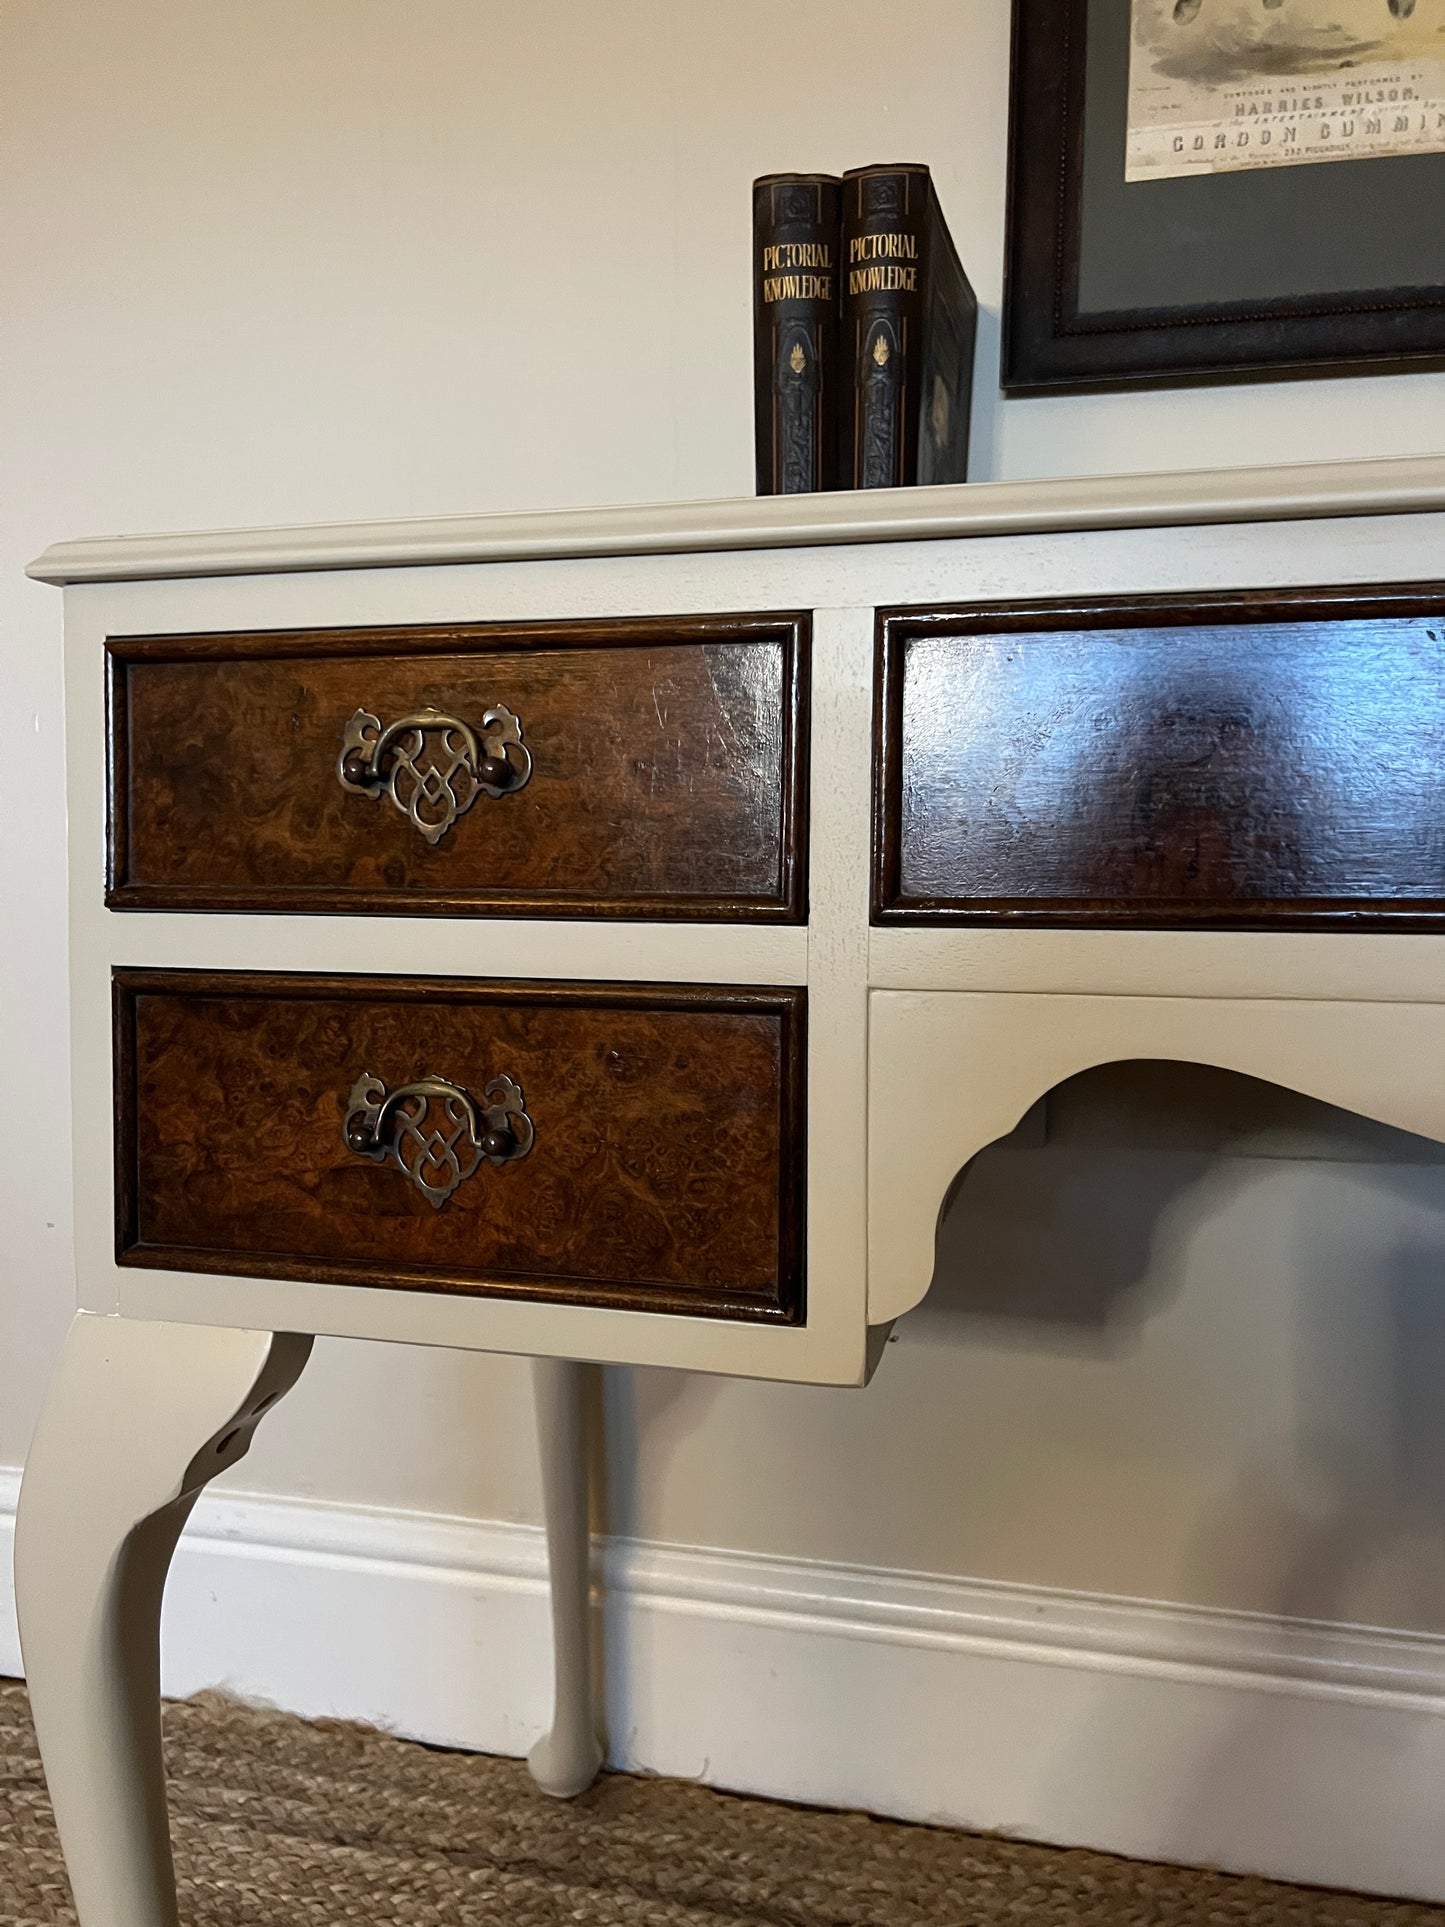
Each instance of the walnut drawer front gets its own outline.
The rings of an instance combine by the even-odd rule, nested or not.
[[[805,919],[808,620],[801,615],[119,638],[109,639],[109,903],[113,908],[418,914],[619,915],[796,922]]]
[[[767,988],[506,984],[458,980],[121,970],[114,975],[117,1254],[122,1265],[512,1297],[794,1323],[803,1319],[804,990]]]
[[[1445,922],[1445,587],[1376,588],[886,613],[879,618],[873,921],[927,923],[1433,929]]]

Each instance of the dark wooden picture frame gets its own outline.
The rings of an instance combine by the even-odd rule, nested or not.
[[[1091,6],[1118,6],[1123,0],[1014,0],[1008,206],[1000,386],[1011,393],[1363,371],[1445,364],[1445,285],[1375,287],[1152,307],[1081,307],[1079,296],[1084,217],[1087,106],[1085,88]],[[1334,192],[1347,172],[1353,205],[1378,197],[1381,221],[1400,218],[1399,184],[1445,179],[1445,155],[1396,157],[1203,177],[1203,182],[1226,182],[1235,207],[1251,192],[1261,205],[1281,199],[1281,176],[1312,176],[1309,193]],[[1198,207],[1201,180],[1132,183],[1126,191],[1193,193]],[[1348,233],[1338,243],[1348,258]]]

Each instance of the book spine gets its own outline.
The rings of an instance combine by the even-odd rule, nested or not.
[[[926,167],[880,166],[851,171],[843,181],[842,292],[844,356],[851,370],[847,448],[852,488],[902,486],[917,481],[924,300],[929,264],[931,181]]]
[[[840,486],[840,411],[838,391],[839,323],[838,272],[841,184],[837,177],[820,175],[768,176],[754,183],[753,210],[754,288],[754,362],[756,485],[758,494],[810,492]]]

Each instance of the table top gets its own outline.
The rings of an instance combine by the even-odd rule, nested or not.
[[[55,543],[26,570],[34,580],[57,584],[482,562],[699,553],[956,539],[995,535],[1179,526],[1428,512],[1445,508],[1445,457],[1429,457],[1017,481],[693,502],[81,539]]]

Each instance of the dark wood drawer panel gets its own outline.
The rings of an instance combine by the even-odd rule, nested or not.
[[[797,1323],[802,1317],[804,991],[788,989],[475,983],[463,980],[126,971],[115,973],[118,1253],[121,1264],[515,1297]],[[430,1078],[461,1093],[405,1092]]]
[[[876,922],[1123,924],[1160,927],[1437,928],[1445,914],[1445,588],[1307,592],[889,613],[880,617],[873,916]]]
[[[677,917],[801,921],[805,915],[807,619],[801,615],[539,625],[110,639],[110,905],[143,909]],[[517,723],[483,726],[500,709]],[[348,787],[338,768],[349,739]]]

